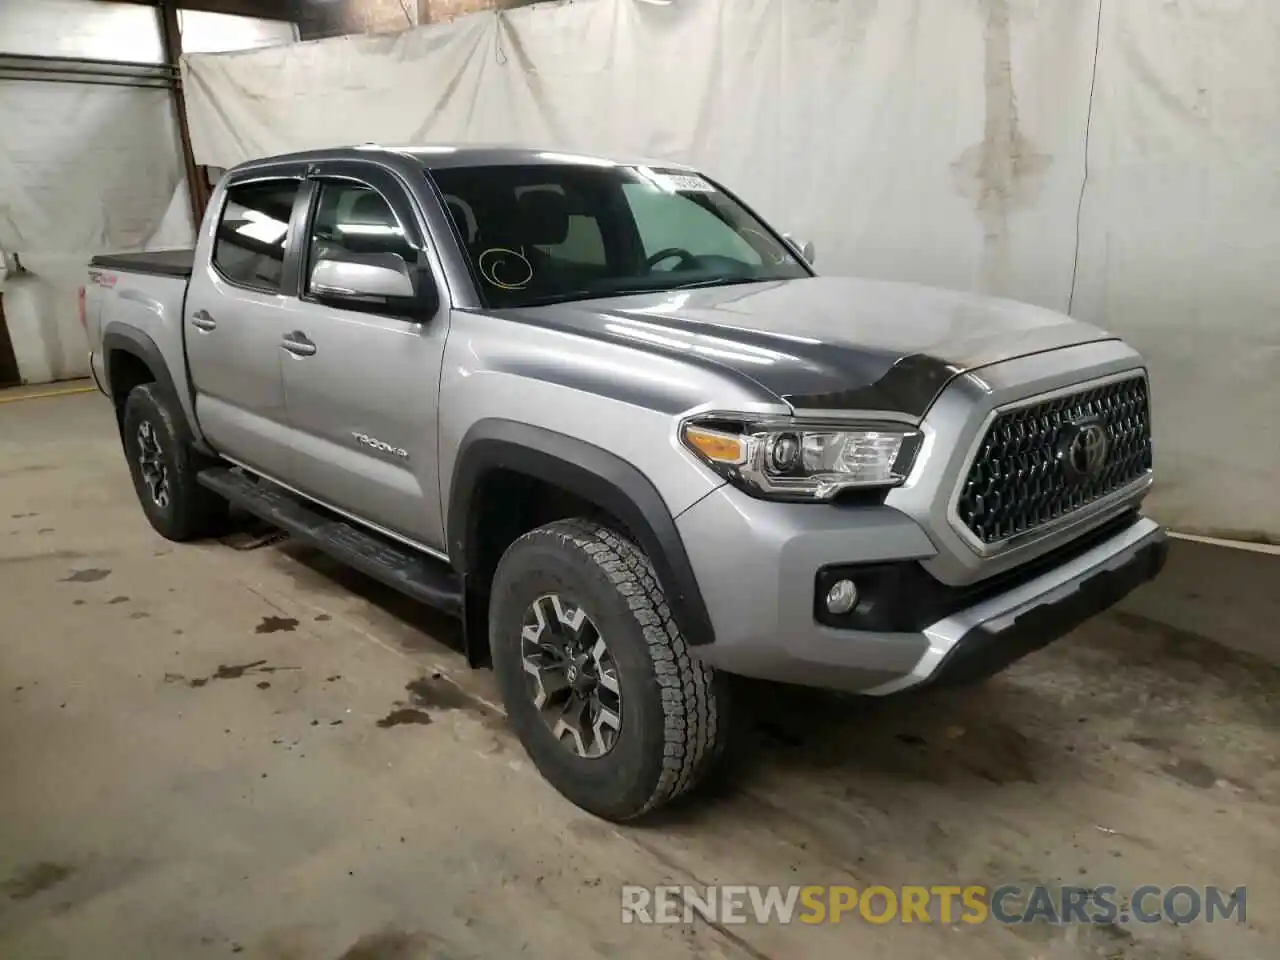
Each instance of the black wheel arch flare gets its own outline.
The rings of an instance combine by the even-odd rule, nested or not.
[[[157,385],[164,394],[173,401],[173,412],[176,424],[192,439],[195,435],[179,400],[180,394],[162,354],[154,340],[144,332],[128,326],[115,326],[103,336],[102,347],[105,391],[114,399],[114,389],[112,370],[113,359],[120,353],[131,354],[146,365]]]
[[[597,506],[618,519],[648,556],[679,626],[689,645],[700,645],[714,642],[713,626],[683,542],[670,511],[655,487],[637,468],[608,451],[577,438],[535,426],[502,419],[483,419],[472,426],[463,437],[453,469],[446,523],[451,562],[465,577],[474,571],[477,534],[481,518],[472,503],[485,473],[497,469],[515,472],[559,488]]]

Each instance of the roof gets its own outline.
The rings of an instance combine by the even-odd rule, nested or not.
[[[578,164],[591,166],[642,165],[689,169],[685,164],[664,160],[611,157],[523,146],[495,144],[432,144],[401,146],[387,146],[371,143],[278,155],[251,162],[242,166],[327,160],[357,159],[372,152],[412,159],[427,169],[475,166],[559,164]]]

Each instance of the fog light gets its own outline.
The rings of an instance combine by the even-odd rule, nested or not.
[[[855,607],[858,599],[857,589],[851,580],[844,579],[836,582],[830,589],[826,598],[826,608],[831,614],[842,615],[848,613]]]

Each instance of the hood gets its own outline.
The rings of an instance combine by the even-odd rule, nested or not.
[[[502,315],[523,322],[683,358],[736,372],[797,409],[840,411],[884,409],[921,417],[948,382],[966,371],[1022,356],[1115,337],[1093,326],[1052,311],[1018,302],[909,284],[830,277],[811,278],[640,294],[504,311]]]

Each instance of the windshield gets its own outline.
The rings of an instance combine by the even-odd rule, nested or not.
[[[483,302],[489,308],[513,307],[640,292],[808,277],[810,272],[772,231],[742,206],[704,178],[691,172],[634,166],[569,164],[552,164],[441,168],[431,173],[446,202]]]

